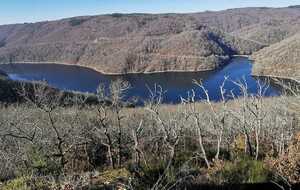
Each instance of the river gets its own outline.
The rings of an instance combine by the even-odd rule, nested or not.
[[[194,90],[196,95],[194,100],[199,100],[205,98],[203,90],[193,83],[193,80],[201,80],[208,93],[211,100],[216,101],[221,100],[220,87],[224,80],[225,76],[229,77],[224,86],[226,99],[232,98],[232,94],[238,96],[242,94],[240,88],[232,81],[241,81],[247,84],[247,92],[251,95],[256,95],[258,92],[258,82],[263,83],[262,79],[258,79],[251,76],[252,63],[247,57],[235,57],[227,65],[215,71],[195,72],[173,72],[146,74],[105,75],[102,74],[92,69],[73,65],[47,64],[43,63],[39,64],[36,63],[32,64],[25,63],[15,64],[4,64],[0,65],[0,69],[6,72],[12,80],[31,81],[45,81],[52,86],[64,90],[84,92],[95,93],[99,84],[104,84],[107,88],[111,82],[119,79],[127,81],[131,84],[131,88],[126,93],[124,99],[129,100],[134,97],[141,101],[149,99],[150,94],[149,89],[153,90],[155,86],[161,86],[164,92],[163,103],[181,103],[181,97],[185,98]],[[280,90],[275,85],[269,84],[264,93],[264,96],[275,96],[280,95]]]

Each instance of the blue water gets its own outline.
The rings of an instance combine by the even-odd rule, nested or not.
[[[238,57],[231,60],[231,62],[218,70],[206,72],[172,72],[166,73],[144,74],[109,75],[104,75],[91,69],[76,66],[52,64],[6,64],[0,65],[0,69],[5,71],[11,79],[25,81],[45,81],[52,86],[64,90],[70,90],[75,91],[95,93],[99,84],[104,84],[107,88],[112,81],[119,79],[128,81],[131,85],[131,87],[126,93],[125,99],[128,100],[135,97],[141,102],[148,99],[150,95],[149,88],[153,90],[155,86],[161,86],[165,92],[163,100],[164,103],[181,103],[181,97],[186,98],[191,91],[194,90],[196,95],[194,99],[199,100],[205,98],[203,90],[193,83],[193,80],[201,80],[208,93],[211,100],[216,101],[222,100],[221,99],[220,87],[224,80],[225,76],[229,77],[224,86],[226,99],[232,98],[232,95],[237,96],[241,95],[241,91],[239,87],[231,81],[242,81],[243,83],[247,83],[247,90],[249,94],[255,95],[258,91],[258,81],[263,83],[262,79],[256,79],[251,76],[252,63],[248,58],[242,57]],[[263,95],[268,96],[276,96],[280,94],[280,90],[271,84],[270,84]]]

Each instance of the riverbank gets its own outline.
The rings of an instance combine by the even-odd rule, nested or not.
[[[100,103],[97,98],[95,94],[82,93],[78,92],[67,91],[55,88],[44,83],[36,82],[14,81],[8,78],[0,78],[0,102],[7,104],[20,103],[29,101],[25,98],[32,98],[34,93],[38,93],[37,90],[42,91],[39,93],[45,93],[46,96],[53,97],[53,99],[58,98],[58,100],[62,106],[70,106],[74,105],[78,103],[83,103],[89,105],[96,104]],[[105,103],[109,105],[109,100]],[[78,101],[84,100],[84,102],[80,102]]]
[[[125,72],[116,72],[112,73],[110,72],[106,72],[95,67],[88,66],[81,64],[76,64],[57,62],[13,62],[7,64],[54,64],[70,66],[74,66],[90,69],[104,75],[117,76],[131,74],[147,74],[166,73],[190,73],[199,72],[212,71],[217,69],[219,68],[212,69],[214,68],[209,69],[193,70],[173,70],[155,71],[143,71],[131,72],[133,71]],[[227,61],[223,64],[222,65],[222,66],[227,64],[226,63],[230,61],[231,60]]]
[[[296,79],[288,77],[277,76],[273,75],[263,75],[253,74],[252,72],[252,76],[255,77],[260,77],[272,79],[275,81],[279,81],[279,82],[281,81],[291,83],[296,85],[300,85],[300,81]]]
[[[131,74],[146,74],[167,73],[187,73],[200,72],[213,71],[223,67],[224,66],[230,62],[233,58],[242,57],[249,58],[249,56],[247,55],[229,55],[225,56],[215,56],[223,60],[218,64],[214,64],[214,67],[213,65],[207,66],[208,68],[194,69],[174,69],[170,70],[166,69],[167,70],[149,71],[145,71],[147,70],[141,71],[136,71],[116,72],[107,72],[96,67],[83,64],[79,63],[73,64],[75,63],[69,63],[50,61],[44,62],[42,61],[38,62],[30,61],[22,61],[7,63],[2,63],[5,64],[55,64],[71,66],[76,66],[84,68],[91,69],[104,75],[118,76],[122,75]]]
[[[133,74],[147,74],[166,73],[189,73],[200,72],[213,71],[218,69],[221,68],[229,63],[232,59],[240,57],[247,58],[249,59],[251,57],[248,55],[231,55],[229,59],[224,61],[223,62],[219,67],[218,67],[207,69],[180,70],[173,70],[153,71],[139,71],[119,72],[106,72],[97,68],[92,66],[88,66],[83,64],[77,63],[76,64],[59,62],[40,62],[26,61],[20,62],[22,61],[7,63],[2,63],[5,64],[56,64],[70,66],[76,66],[88,69],[91,69],[104,75],[118,76],[122,75]]]
[[[300,85],[300,80],[298,79],[300,76],[296,78],[294,77],[290,77],[286,75],[284,77],[284,72],[281,76],[272,74],[267,74],[262,71],[261,64],[254,58],[256,57],[250,56],[249,58],[252,62],[253,64],[252,75],[258,77],[264,77],[271,78],[279,80],[289,81],[295,84],[296,84]],[[273,68],[272,71],[277,71],[275,70],[279,68]],[[291,70],[291,68],[286,68],[287,70]]]
[[[4,79],[8,78],[8,77],[7,73],[1,70],[0,71],[0,80],[1,78]]]

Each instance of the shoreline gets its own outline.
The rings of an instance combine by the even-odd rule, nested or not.
[[[296,84],[300,85],[300,81],[297,81],[299,80],[293,78],[280,76],[270,75],[260,75],[252,73],[251,72],[251,76],[256,77],[264,77],[273,79],[286,80],[293,82]]]
[[[166,73],[183,73],[202,72],[213,71],[217,69],[218,68],[212,69],[194,70],[174,70],[156,71],[147,71],[133,72],[119,73],[115,72],[113,73],[109,72],[105,72],[100,70],[93,67],[88,66],[80,64],[74,64],[58,62],[13,62],[11,63],[2,63],[5,64],[53,64],[69,66],[75,66],[93,70],[103,75],[117,76],[118,75],[137,74],[147,74]]]
[[[37,63],[44,64],[55,64],[68,66],[72,66],[81,67],[86,69],[90,69],[103,75],[112,76],[119,76],[133,74],[149,74],[168,73],[195,73],[199,72],[199,73],[203,72],[207,72],[217,70],[218,68],[211,69],[193,70],[174,70],[154,71],[141,71],[121,73],[117,73],[105,72],[95,68],[95,67],[88,66],[80,64],[74,64],[59,62],[40,62],[26,61],[22,61],[24,62],[20,62],[4,63],[5,64],[27,64],[25,63],[32,64],[39,64]],[[294,78],[286,77],[282,76],[268,75],[262,75],[256,74],[252,72],[250,76],[257,77],[264,77],[276,79],[289,80],[295,83],[300,85],[300,81]],[[253,63],[251,64],[255,64],[255,60],[251,59],[251,55],[232,55],[230,60],[229,61],[235,58],[241,57],[243,58],[247,58]],[[227,64],[229,63],[227,62],[228,63],[225,62],[223,66]],[[3,72],[6,74],[8,73]]]
[[[235,58],[240,57],[249,58],[250,60],[251,55],[232,55],[231,57]]]
[[[253,70],[252,68],[251,76],[256,77],[264,77],[276,79],[288,80],[296,84],[300,85],[300,81],[294,78],[284,76],[280,76],[272,75],[264,74],[260,75],[253,72]],[[252,56],[249,56],[249,60],[252,61],[253,64],[258,64]]]
[[[84,68],[93,70],[103,75],[116,76],[120,75],[137,74],[148,74],[167,73],[188,73],[205,72],[217,70],[218,68],[205,69],[199,70],[174,70],[154,71],[136,71],[123,73],[121,72],[107,72],[103,71],[91,66],[88,66],[80,64],[76,64],[59,62],[53,62],[49,61],[45,62],[38,61],[40,62],[28,61],[17,61],[19,62],[3,63],[4,64],[40,64],[54,64],[70,66],[75,66],[82,67]],[[246,58],[250,58],[250,56],[248,55],[231,55],[229,60],[225,62],[224,63],[221,67],[229,63],[227,62],[235,58],[242,57]]]
[[[2,70],[0,68],[0,77],[6,77],[4,78],[8,77],[8,74]]]

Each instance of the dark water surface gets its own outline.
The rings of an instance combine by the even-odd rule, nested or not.
[[[131,87],[126,94],[126,100],[136,96],[140,101],[148,99],[150,94],[149,89],[153,89],[155,85],[159,85],[166,91],[164,97],[164,103],[178,103],[181,101],[180,97],[187,97],[188,92],[191,92],[192,88],[196,93],[195,99],[198,100],[205,97],[202,89],[193,84],[193,80],[202,80],[203,84],[208,91],[211,100],[217,101],[221,100],[220,85],[223,83],[225,75],[229,77],[224,87],[226,90],[226,97],[229,99],[232,91],[236,96],[241,94],[240,88],[231,81],[246,81],[248,88],[248,93],[253,94],[257,94],[258,90],[258,79],[253,78],[251,75],[252,63],[248,58],[242,57],[238,57],[231,60],[231,62],[222,68],[214,71],[204,72],[172,72],[166,73],[144,74],[109,75],[104,75],[91,69],[82,67],[69,65],[49,64],[6,64],[0,65],[0,69],[6,72],[12,80],[39,81],[43,80],[48,82],[52,86],[60,89],[84,92],[90,92],[94,93],[100,83],[104,84],[108,87],[111,82],[120,79],[128,81],[131,85]],[[280,94],[280,90],[274,86],[270,85],[266,91],[264,96],[276,96]]]

